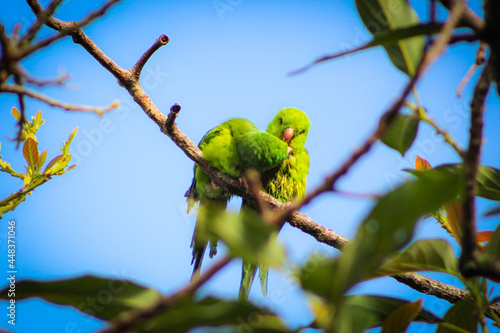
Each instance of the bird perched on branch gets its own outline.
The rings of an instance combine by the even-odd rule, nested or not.
[[[310,127],[310,123],[307,115],[303,112],[295,108],[287,108],[279,111],[267,127],[267,132],[286,143],[291,148],[291,152],[287,158],[283,160],[275,167],[267,171],[262,174],[262,181],[265,191],[280,201],[284,203],[292,201],[296,199],[301,199],[305,196],[306,180],[310,164],[308,152],[305,148],[305,144]],[[243,261],[242,276],[240,287],[239,297],[242,301],[247,299],[258,266],[252,263]],[[259,270],[260,271],[261,287],[262,294],[265,296],[267,292],[267,280],[269,267],[265,265],[260,265]],[[242,210],[249,209],[243,201]]]
[[[268,133],[260,131],[254,124],[245,119],[233,118],[208,131],[198,145],[207,161],[212,166],[234,178],[241,179],[244,171],[249,168],[253,168],[263,173],[275,167],[288,156],[290,149],[287,143]],[[217,253],[217,238],[208,236],[199,230],[203,225],[218,218],[225,213],[227,204],[232,194],[217,185],[199,166],[195,164],[193,180],[185,195],[188,202],[188,213],[196,202],[200,202],[196,224],[191,245],[193,252],[192,264],[194,264],[193,277],[199,274],[206,247],[210,243],[210,259]]]

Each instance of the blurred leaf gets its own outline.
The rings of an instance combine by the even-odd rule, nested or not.
[[[356,0],[356,6],[360,16],[366,27],[375,37],[381,33],[387,34],[389,31],[419,25],[420,23],[418,16],[409,3],[405,0]],[[408,39],[400,40],[396,44],[383,45],[392,63],[400,70],[409,76],[413,76],[422,56],[425,40],[423,36],[419,36]]]
[[[489,166],[480,165],[478,171],[477,179],[478,191],[477,195],[491,200],[500,201],[500,170]],[[442,170],[446,169],[452,173],[463,173],[463,164],[444,164],[433,169],[436,170]],[[408,172],[412,174],[417,177],[424,171],[405,169],[404,171]]]
[[[156,333],[162,333],[166,332],[173,333],[183,333],[195,328],[206,327],[215,327],[231,325],[236,329],[231,331],[248,332],[289,332],[280,319],[267,310],[256,306],[247,302],[227,301],[218,299],[212,297],[208,297],[199,301],[187,300],[170,308],[164,313],[149,320],[143,324],[141,332]]]
[[[37,297],[56,304],[72,306],[92,316],[105,320],[109,320],[115,317],[123,311],[142,308],[149,306],[161,297],[157,291],[143,287],[126,280],[105,279],[92,276],[85,276],[66,280],[50,281],[40,281],[22,280],[16,283],[16,301],[34,297]],[[0,299],[8,300],[7,294],[8,286],[1,291]]]
[[[21,115],[19,111],[16,107],[12,107],[11,112],[11,113],[16,120],[19,121],[21,120]]]
[[[492,260],[496,260],[500,259],[500,224],[499,224],[496,229],[493,233],[487,246],[487,251],[488,257],[489,255]]]
[[[500,215],[500,205],[496,206],[495,206],[488,210],[485,214],[485,216],[493,216]]]
[[[461,176],[446,169],[430,169],[425,171],[420,171],[420,178],[403,184],[380,199],[371,212],[361,225],[353,242],[345,247],[344,253],[340,257],[332,281],[335,281],[333,300],[337,299],[356,283],[372,275],[381,265],[388,255],[404,246],[412,237],[415,225],[419,218],[428,213],[436,210],[445,203],[456,198],[461,188]]]
[[[266,265],[279,266],[285,258],[285,252],[283,246],[278,242],[277,238],[278,230],[274,226],[264,223],[258,214],[252,214],[248,213],[243,216],[242,214],[223,214],[218,218],[212,219],[207,223],[205,227],[207,231],[221,239],[229,248],[232,254],[236,256],[242,257],[246,260],[253,263]]]
[[[328,299],[328,295],[332,294],[333,283],[332,278],[335,272],[337,263],[337,258],[328,258],[314,253],[303,266],[296,273],[300,281],[303,288]]]
[[[363,295],[355,296],[346,296],[343,301],[340,315],[336,317],[337,321],[336,326],[338,332],[363,332],[369,328],[380,326],[396,311],[407,306],[412,310],[416,310],[414,303],[404,300],[395,298],[379,296]],[[439,318],[430,312],[420,307],[415,314],[414,320],[417,321],[431,323],[439,323]]]
[[[411,146],[414,141],[418,131],[419,121],[414,115],[403,115],[398,113],[388,129],[380,140],[384,143],[389,147],[399,151],[403,156]]]
[[[382,327],[381,333],[387,333],[406,332],[409,326],[419,313],[422,307],[422,299],[421,299],[414,302],[410,302],[402,305],[390,313],[384,321]]]
[[[489,230],[487,231],[479,231],[478,230],[476,239],[478,243],[489,242],[494,231]]]
[[[450,333],[465,332],[476,333],[479,320],[478,314],[476,309],[473,303],[470,299],[463,299],[454,304],[448,311],[445,315],[443,319],[445,323],[451,324],[451,326],[443,324],[439,324],[438,328],[436,333]],[[462,331],[455,329],[455,327],[462,330]]]
[[[442,216],[440,220],[441,226],[445,228],[451,236],[453,236],[459,245],[461,245],[462,239],[462,209],[460,199],[456,199],[443,205],[443,209],[447,216]]]
[[[39,154],[38,152],[37,143],[32,138],[28,138],[25,142],[23,146],[23,155],[28,164],[29,167],[33,170],[36,168]]]
[[[393,259],[383,265],[380,270],[383,274],[390,275],[398,274],[406,272],[423,271],[430,271],[443,272],[456,275],[458,274],[458,262],[454,251],[447,241],[436,239],[423,239],[415,242]]]
[[[500,201],[500,170],[495,168],[481,165],[480,164],[477,177],[478,187],[478,195],[485,198],[493,200]]]
[[[415,169],[418,170],[427,170],[432,168],[431,164],[426,160],[417,155],[415,162]]]

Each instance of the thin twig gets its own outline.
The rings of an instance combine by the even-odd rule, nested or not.
[[[147,308],[133,311],[125,314],[112,323],[112,326],[101,330],[100,333],[115,333],[124,332],[136,326],[146,319],[153,317],[167,310],[176,303],[192,295],[206,282],[216,273],[228,264],[232,258],[228,256],[226,256],[209,267],[206,271],[180,290],[170,296],[165,296]]]
[[[64,0],[52,0],[47,6],[45,10],[40,12],[37,16],[37,20],[30,26],[25,34],[20,38],[16,44],[18,47],[22,48],[29,44],[36,36],[39,31],[45,23],[48,17],[52,16],[57,8],[62,2]]]
[[[169,42],[170,38],[165,34],[163,34],[155,40],[154,44],[144,53],[133,67],[131,71],[132,71],[132,75],[138,79],[139,79],[143,67],[149,59],[153,54],[155,52],[161,47],[165,45]]]
[[[486,25],[483,19],[474,12],[469,8],[467,7],[464,11],[460,19],[460,23],[472,29],[477,34],[482,34],[484,29]],[[456,3],[462,0],[439,0],[448,10],[451,10]]]
[[[20,114],[20,118],[18,122],[18,128],[19,126],[18,134],[16,139],[17,143],[16,145],[16,149],[18,148],[22,140],[21,139],[22,134],[23,126],[25,122],[26,113],[25,100],[25,95],[24,91],[21,91],[17,93]],[[22,87],[22,79],[20,75],[16,73],[14,76],[14,80],[17,86]]]
[[[468,82],[474,73],[475,73],[476,69],[484,63],[486,59],[486,53],[487,43],[483,42],[481,42],[476,55],[476,59],[474,63],[469,69],[466,75],[462,80],[459,85],[457,89],[457,97],[461,97],[462,91],[465,86]]]
[[[60,75],[56,79],[52,79],[46,80],[36,78],[32,76],[26,71],[19,66],[18,65],[18,70],[19,74],[23,77],[26,83],[29,84],[35,85],[39,87],[43,87],[53,85],[60,85],[58,86],[64,85],[66,80],[67,81],[70,77],[70,75],[65,73]]]
[[[69,103],[65,103],[42,94],[38,92],[20,85],[16,84],[4,84],[0,86],[0,92],[14,93],[18,95],[25,95],[30,97],[41,101],[51,106],[56,107],[63,109],[67,111],[79,111],[92,112],[97,114],[101,116],[105,113],[119,106],[119,103],[113,101],[108,107],[99,107],[83,105],[78,105]]]
[[[422,117],[423,116],[417,113],[419,117],[420,120],[425,122],[431,126],[433,127],[437,134],[439,134],[443,137],[444,141],[452,147],[458,155],[462,158],[466,155],[464,151],[453,138],[449,133],[449,132],[441,128],[433,119],[426,115]]]
[[[471,274],[470,269],[471,262],[475,267],[477,240],[475,215],[476,217],[475,200],[476,192],[477,188],[476,177],[480,160],[483,134],[483,118],[485,105],[485,101],[491,87],[493,72],[493,67],[490,61],[485,67],[475,87],[471,105],[470,135],[469,146],[464,159],[465,171],[465,192],[462,207],[462,253],[460,259],[460,268],[463,275],[467,277]]]

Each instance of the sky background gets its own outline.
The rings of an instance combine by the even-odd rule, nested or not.
[[[307,187],[310,191],[346,159],[367,137],[376,126],[381,115],[402,91],[408,78],[393,67],[383,49],[377,48],[320,65],[302,74],[290,77],[286,74],[308,63],[319,56],[351,48],[369,40],[370,36],[360,20],[352,2],[334,1],[139,1],[127,0],[113,7],[106,16],[84,29],[103,51],[122,67],[129,69],[160,34],[167,33],[172,41],[154,54],[144,69],[140,83],[159,109],[166,114],[174,102],[183,105],[176,123],[196,144],[208,129],[231,117],[247,118],[264,130],[277,111],[286,107],[296,107],[309,114],[311,129],[307,143],[311,161]],[[42,110],[45,121],[38,134],[40,152],[48,147],[48,160],[59,154],[59,148],[76,126],[80,128],[71,147],[76,169],[41,186],[14,211],[6,214],[0,224],[0,267],[7,269],[7,220],[16,219],[18,279],[59,279],[91,274],[106,278],[123,278],[170,294],[190,281],[191,243],[195,214],[187,215],[184,194],[191,182],[193,162],[155,125],[106,71],[78,45],[66,38],[25,60],[24,67],[39,78],[53,78],[63,72],[71,74],[67,87],[44,87],[43,93],[71,103],[105,106],[118,98],[122,106],[101,118],[92,114],[67,112],[27,99],[28,117]],[[421,100],[431,116],[464,147],[468,139],[468,105],[477,73],[466,87],[462,98],[456,97],[456,89],[474,60],[478,44],[454,44],[433,66],[417,85]],[[415,143],[405,157],[379,143],[340,182],[341,190],[365,194],[384,193],[404,181],[402,169],[412,167],[417,153],[433,165],[458,162],[457,156],[427,125],[422,125]],[[18,302],[16,332],[91,332],[104,324],[69,308],[52,305],[40,300]],[[353,237],[357,226],[373,205],[373,201],[325,193],[301,210],[317,222],[348,237]],[[305,296],[278,271],[271,269],[268,298],[262,298],[257,282],[249,298],[257,304],[264,304],[281,315],[293,326],[307,324],[312,318]],[[337,251],[316,242],[312,237],[286,224],[279,236],[293,263],[299,266],[314,252],[337,255]],[[0,99],[0,138],[3,158],[17,170],[24,170],[22,155],[7,138],[15,136],[15,120],[10,114],[11,107],[17,105],[15,96],[1,94]],[[499,100],[494,92],[487,101],[483,164],[500,167]],[[236,260],[200,290],[200,294],[236,299],[239,287],[241,264]],[[356,287],[353,291],[380,294],[415,300],[423,295],[389,278],[382,278]],[[10,32],[15,22],[23,22],[23,30],[35,19],[26,2],[18,0],[0,4],[0,20]],[[65,20],[77,20],[104,1],[64,1],[55,16]],[[430,218],[419,224],[416,238],[446,238],[458,250],[452,239]],[[2,173],[0,177],[0,197],[5,197],[23,186],[19,180]],[[442,317],[450,304],[433,297],[424,297],[424,307]],[[428,18],[427,1],[412,1],[421,19]],[[479,230],[493,230],[498,219],[480,217]],[[479,199],[478,212],[482,214],[494,203]],[[449,276],[428,274],[447,283],[457,283]],[[12,329],[4,315],[0,317],[0,327]],[[410,332],[424,331],[426,325],[413,324]],[[474,10],[481,14],[480,1],[470,1]],[[230,208],[237,210],[240,202],[234,199]],[[44,28],[40,36],[52,34],[52,30]],[[216,9],[222,2],[227,10]],[[211,265],[207,257],[203,267]]]

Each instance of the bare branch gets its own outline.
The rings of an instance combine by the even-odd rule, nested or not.
[[[176,103],[170,108],[170,112],[166,120],[164,125],[166,130],[170,129],[174,123],[177,116],[181,109],[181,105],[177,103]]]
[[[132,75],[138,79],[139,79],[143,67],[152,55],[155,52],[162,46],[166,45],[169,42],[170,38],[165,34],[162,35],[156,39],[155,43],[144,53],[133,67],[131,71],[132,71]]]
[[[91,23],[96,19],[100,17],[105,15],[106,13],[112,6],[121,1],[122,0],[109,0],[99,8],[95,10],[90,12],[83,18],[78,22],[78,24],[80,28],[85,26]]]
[[[461,16],[460,23],[470,28],[479,34],[482,34],[484,29],[486,25],[483,19],[478,16],[477,14],[467,7]],[[439,0],[449,11],[456,3],[462,0]]]
[[[461,97],[462,91],[465,86],[468,82],[474,73],[475,73],[476,69],[484,63],[486,59],[486,53],[487,43],[483,42],[481,42],[476,55],[476,60],[472,66],[469,69],[466,75],[462,80],[459,85],[457,89],[457,97]]]
[[[485,101],[491,87],[493,72],[493,67],[490,60],[484,69],[475,87],[473,97],[471,104],[471,117],[469,146],[464,159],[466,181],[465,186],[465,193],[462,208],[462,253],[460,259],[460,266],[462,274],[467,277],[471,274],[471,269],[470,264],[475,265],[477,244],[475,215],[476,217],[475,200],[476,192],[477,188],[476,179],[480,159],[483,134],[483,118],[485,105]]]
[[[32,24],[24,35],[18,40],[17,45],[18,47],[22,48],[29,44],[35,37],[41,28],[45,23],[48,17],[52,16],[57,8],[62,2],[64,0],[52,0],[44,11],[40,11],[37,15],[37,20]]]
[[[152,305],[144,309],[138,310],[119,316],[117,320],[113,321],[111,327],[101,330],[100,333],[114,333],[125,332],[139,324],[144,320],[158,315],[167,310],[176,303],[192,295],[206,282],[216,273],[224,267],[231,261],[231,257],[226,256],[211,266],[204,273],[197,277],[190,283],[177,292],[170,296],[163,297]]]
[[[83,105],[78,105],[69,103],[65,103],[52,98],[17,84],[4,84],[0,86],[0,92],[14,93],[18,95],[25,95],[30,97],[41,101],[46,103],[51,106],[56,107],[63,109],[67,111],[81,111],[92,112],[97,114],[101,116],[105,113],[119,106],[118,102],[112,102],[109,106],[105,107],[99,107]]]
[[[36,78],[32,76],[26,71],[19,66],[18,67],[18,71],[20,76],[22,76],[26,83],[29,84],[35,85],[39,87],[43,87],[53,85],[64,85],[66,81],[70,78],[69,74],[64,73],[60,75],[55,79],[51,79],[45,80]]]

